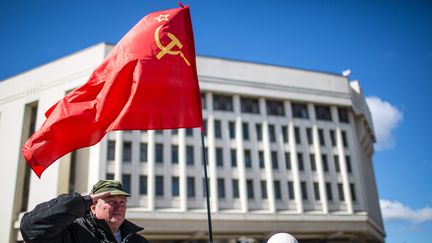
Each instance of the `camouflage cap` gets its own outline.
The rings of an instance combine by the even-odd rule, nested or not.
[[[96,194],[104,192],[111,192],[111,195],[123,195],[127,197],[130,197],[130,194],[126,193],[124,190],[121,182],[117,180],[101,180],[95,184],[92,189],[91,194]]]

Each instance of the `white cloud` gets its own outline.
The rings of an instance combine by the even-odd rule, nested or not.
[[[419,223],[427,221],[432,221],[432,207],[425,207],[421,209],[414,210],[409,207],[404,205],[397,201],[393,201],[382,199],[380,199],[380,205],[384,220],[390,221],[393,220],[404,220]]]
[[[382,150],[386,149],[393,148],[395,144],[395,140],[393,135],[393,131],[397,128],[402,121],[403,117],[403,113],[394,106],[388,102],[384,101],[377,97],[367,97],[366,101],[369,107],[371,113],[375,131],[377,142],[374,147],[378,150]]]

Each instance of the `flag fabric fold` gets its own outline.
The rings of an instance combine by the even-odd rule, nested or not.
[[[134,26],[117,44],[99,67],[94,70],[87,83],[68,94],[46,112],[46,120],[43,124],[26,142],[22,149],[23,155],[34,172],[40,177],[43,171],[56,160],[68,153],[77,149],[95,144],[101,140],[107,132],[117,130],[150,130],[202,127],[201,98],[198,82],[194,42],[189,7],[183,7],[150,13]]]

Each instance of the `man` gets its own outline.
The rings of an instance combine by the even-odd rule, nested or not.
[[[42,203],[36,206],[34,210],[27,213],[22,217],[20,229],[25,242],[86,243],[98,242],[111,243],[118,243],[122,242],[135,243],[147,243],[148,240],[136,233],[144,229],[125,219],[126,207],[126,197],[131,196],[124,191],[121,182],[116,180],[102,180],[94,185],[90,195],[82,196],[78,193],[64,194],[47,202]]]

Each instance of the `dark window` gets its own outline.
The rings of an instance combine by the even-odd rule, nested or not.
[[[221,95],[214,95],[213,98],[213,106],[214,110],[221,111],[233,111],[233,107],[232,98],[231,96]]]
[[[206,181],[204,177],[202,180],[203,182],[202,186],[203,184],[203,196],[206,196],[207,194],[207,187],[211,187],[210,186],[209,178],[207,181],[207,186],[206,185]],[[211,191],[209,191],[209,198],[211,194]]]
[[[306,128],[306,133],[309,146],[310,145],[314,144],[313,143],[312,129],[310,128]]]
[[[321,146],[325,146],[325,141],[323,129],[318,129],[319,141]]]
[[[126,162],[131,162],[132,152],[132,143],[130,142],[123,142],[123,161]]]
[[[176,145],[172,145],[171,148],[171,159],[173,164],[178,164],[178,146]]]
[[[194,147],[192,146],[187,146],[186,149],[186,161],[188,165],[193,165],[194,163]]]
[[[229,127],[229,136],[231,139],[235,138],[235,124],[234,122],[230,122],[228,123]]]
[[[329,170],[328,165],[327,156],[326,154],[322,154],[321,159],[322,157],[323,170],[326,172],[330,171]]]
[[[275,142],[276,140],[275,127],[274,125],[270,125],[268,126],[269,132],[269,138],[271,142]]]
[[[222,148],[216,148],[216,163],[218,167],[223,167],[223,152]]]
[[[276,151],[272,151],[271,153],[272,167],[274,169],[278,169],[279,165],[278,167],[278,163],[277,152]]]
[[[115,141],[108,141],[107,158],[107,160],[115,160]]]
[[[225,198],[225,183],[223,178],[218,178],[217,182],[218,186],[218,198]]]
[[[302,153],[297,153],[298,166],[300,171],[304,171],[303,155]]]
[[[318,120],[331,121],[332,119],[331,114],[330,107],[326,106],[322,106],[316,105],[315,108],[316,119]]]
[[[320,185],[316,182],[313,183],[314,189],[314,193],[315,199],[316,201],[320,201],[320,197],[319,186]]]
[[[347,136],[345,131],[342,131],[342,138],[343,144],[345,148],[348,148],[348,143]]]
[[[178,133],[178,129],[172,129],[171,131],[172,135],[177,135]]]
[[[172,196],[174,197],[179,196],[179,177],[172,177],[172,183],[171,187],[172,191]]]
[[[205,119],[204,118],[203,122],[204,136],[207,136],[207,120]]]
[[[292,109],[293,117],[296,118],[309,119],[308,108],[307,110],[307,105],[305,104],[292,103],[291,105]]]
[[[267,188],[266,181],[262,180],[261,179],[260,185],[261,183],[261,198],[263,199],[267,199]]]
[[[241,112],[244,113],[251,113],[258,114],[260,113],[259,108],[259,103],[258,99],[248,98],[243,98],[242,96],[241,101]]]
[[[356,199],[355,186],[353,183],[350,183],[350,188],[352,201],[354,201],[355,203]]]
[[[204,93],[201,93],[201,97],[202,109],[206,109],[207,108],[206,105],[206,97]]]
[[[191,137],[193,136],[193,129],[191,128],[186,128],[186,136]]]
[[[238,179],[233,179],[232,182],[232,186],[233,198],[239,198],[239,183]]]
[[[208,162],[208,148],[206,147],[204,151],[202,149],[201,155],[204,160],[203,159],[202,163],[204,166],[204,162],[208,167],[209,160]],[[204,154],[204,155],[202,154],[203,152]]]
[[[142,162],[147,161],[148,157],[147,159],[147,144],[145,143],[140,143],[140,161]]]
[[[274,182],[275,198],[278,199],[282,199],[281,189],[280,185],[280,181],[279,180],[275,180]]]
[[[248,179],[247,182],[247,187],[248,199],[254,199],[254,191],[253,180]]]
[[[291,168],[291,162],[290,153],[288,152],[285,153],[285,158],[286,168],[287,170],[291,170],[292,166]]]
[[[334,130],[330,130],[330,138],[332,146],[336,146],[336,144],[335,131]]]
[[[214,122],[214,126],[215,138],[220,138],[222,137],[221,126],[221,121],[219,120],[215,120]]]
[[[316,171],[316,167],[315,154],[310,154],[310,158],[311,168],[312,171]]]
[[[243,139],[245,140],[249,140],[249,130],[248,123],[244,122],[242,123]]]
[[[156,159],[155,157],[156,161],[154,162],[159,163],[163,163],[163,144],[156,144],[155,149],[156,147],[156,157],[155,155]]]
[[[336,172],[340,172],[340,170],[339,157],[340,156],[336,155],[334,157],[335,168]]]
[[[163,196],[164,194],[164,185],[163,176],[157,176],[155,177],[155,181],[156,191],[155,189],[156,196]]]
[[[294,200],[295,196],[294,198],[294,192],[293,183],[292,181],[288,181],[288,192],[289,198],[290,200]]]
[[[305,181],[303,181],[302,180],[301,185],[302,199],[304,200],[308,200],[307,191],[307,186]]]
[[[282,101],[268,100],[266,100],[267,114],[267,115],[280,116],[285,116],[285,114],[284,105]]]
[[[187,177],[187,193],[189,198],[191,198],[195,197],[195,181],[194,177]]]
[[[341,201],[345,201],[344,193],[343,188],[343,184],[339,183],[337,184],[338,188],[339,200]]]
[[[289,142],[288,135],[288,127],[286,126],[282,126],[282,133],[283,141],[284,143],[288,143]]]
[[[351,164],[350,156],[345,156],[345,157],[347,168],[348,173],[352,173],[352,169]]]
[[[339,106],[338,111],[338,113],[339,121],[343,123],[349,123],[348,110],[345,108],[340,108]]]
[[[333,199],[331,184],[330,182],[326,182],[326,186],[327,198],[328,201],[332,201]]]
[[[263,151],[259,151],[258,153],[259,163],[259,167],[261,168],[265,168],[264,152]]]
[[[141,175],[139,176],[140,184],[140,188],[139,186],[140,194],[141,195],[147,195],[147,176],[143,175]]]
[[[250,168],[252,167],[252,163],[251,154],[250,150],[245,150],[244,152],[245,166],[246,168]]]
[[[109,180],[113,180],[114,178],[114,174],[111,173],[107,173],[106,175],[106,179]]]
[[[256,124],[255,127],[256,127],[256,131],[257,139],[258,141],[262,141],[263,138],[262,133],[262,125],[260,124]]]
[[[123,174],[122,177],[122,183],[124,191],[130,194],[131,190],[130,191],[131,187],[131,175],[129,174]]]
[[[237,153],[236,149],[232,149],[230,150],[231,160],[231,166],[233,167],[237,167]]]
[[[299,127],[294,127],[294,132],[296,143],[297,144],[301,144],[300,129]]]

